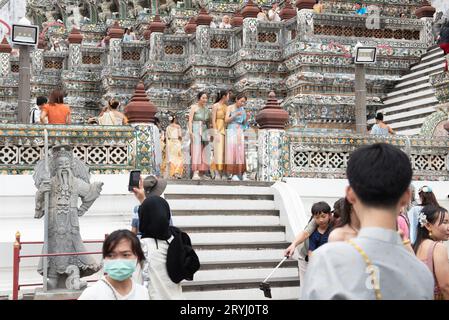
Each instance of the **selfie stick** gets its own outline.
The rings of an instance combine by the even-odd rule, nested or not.
[[[48,224],[49,217],[48,219],[49,203],[49,190],[44,195],[44,241],[43,254],[45,255],[48,254]],[[48,133],[47,129],[44,129],[44,149],[45,155],[44,162],[45,164],[46,178],[50,177],[49,171],[48,154]],[[43,259],[43,291],[47,293],[47,286],[48,264],[48,257],[44,255]]]
[[[268,280],[277,269],[284,263],[287,258],[288,260],[288,258],[286,255],[281,261],[272,271],[265,279],[263,282],[264,283]]]

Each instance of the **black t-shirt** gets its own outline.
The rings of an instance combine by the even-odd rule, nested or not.
[[[309,250],[312,251],[316,250],[318,248],[322,245],[328,242],[328,238],[331,230],[331,226],[329,225],[325,232],[322,235],[318,230],[318,228],[312,233],[309,239]]]

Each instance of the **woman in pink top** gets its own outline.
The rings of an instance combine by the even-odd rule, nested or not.
[[[435,287],[434,294],[435,300],[449,300],[449,262],[447,248],[442,242],[449,240],[449,214],[445,208],[430,205],[424,207],[418,216],[419,223],[417,237],[414,247],[415,252],[417,257],[427,265],[434,276],[435,282]]]
[[[403,236],[402,235],[403,240],[409,240],[410,238],[410,223],[408,218],[406,214],[403,213],[405,212],[401,212],[398,217],[397,220],[398,230],[402,232]]]

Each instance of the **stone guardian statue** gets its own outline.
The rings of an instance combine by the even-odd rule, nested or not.
[[[73,151],[70,146],[63,145],[53,147],[49,160],[49,174],[45,168],[45,161],[41,160],[37,163],[33,177],[37,191],[35,201],[35,218],[39,219],[44,216],[44,193],[49,191],[48,224],[48,253],[64,253],[83,252],[87,251],[84,245],[80,234],[79,217],[83,216],[99,196],[103,185],[102,181],[90,183],[89,167],[73,155]],[[92,275],[102,268],[91,255],[81,255],[79,256],[62,256],[48,257],[47,270],[47,284],[48,290],[58,289],[81,290],[88,284],[79,278]],[[39,260],[38,272],[43,276],[43,258]],[[77,207],[79,198],[81,198],[81,206]]]

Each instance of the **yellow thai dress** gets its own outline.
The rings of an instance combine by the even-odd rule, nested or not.
[[[225,131],[226,129],[225,118],[227,107],[225,104],[219,104],[216,114],[216,119],[215,123],[216,131],[215,130],[213,145],[214,143],[214,160],[211,169],[221,171],[224,169],[225,145]]]
[[[175,126],[169,125],[166,130],[166,151],[168,167],[170,177],[177,175],[181,176],[183,173],[183,165],[182,148],[182,144],[180,138],[182,137],[181,130],[180,126]]]

